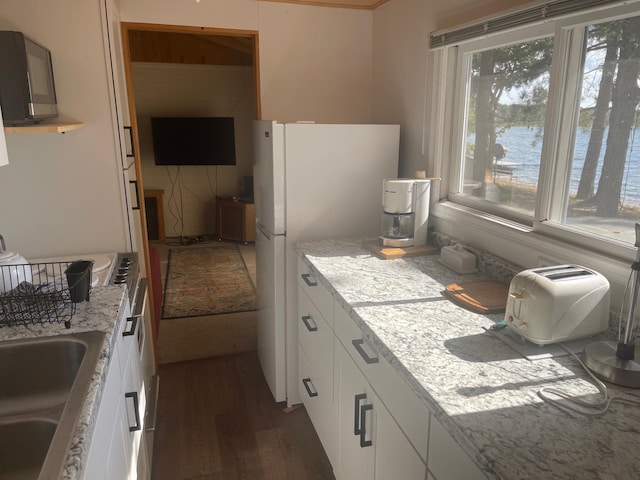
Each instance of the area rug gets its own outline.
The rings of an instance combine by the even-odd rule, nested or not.
[[[169,261],[165,288],[162,319],[169,319],[248,311],[256,310],[256,292],[238,246],[233,245],[204,248],[173,249],[169,250]]]

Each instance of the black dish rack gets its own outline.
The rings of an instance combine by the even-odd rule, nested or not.
[[[76,311],[76,304],[72,299],[72,290],[82,284],[91,286],[91,267],[85,273],[70,286],[67,280],[66,271],[75,262],[46,262],[38,263],[0,266],[0,327],[5,326],[28,325],[64,322],[66,328],[70,328],[72,318]]]

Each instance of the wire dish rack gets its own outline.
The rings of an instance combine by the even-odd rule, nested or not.
[[[91,266],[93,262],[89,262],[89,267],[72,279],[70,286],[67,277],[67,271],[75,262],[48,262],[42,263],[11,265],[0,265],[0,326],[32,325],[37,324],[64,322],[66,328],[70,328],[72,318],[76,311],[76,302],[84,300],[88,300],[91,283]],[[77,299],[79,289],[83,289],[86,294],[82,293],[82,300]]]

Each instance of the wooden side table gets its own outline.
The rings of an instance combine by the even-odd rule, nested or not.
[[[225,199],[218,198],[216,201],[216,226],[217,236],[219,240],[231,240],[246,243],[255,241],[255,205],[252,203],[247,203]]]

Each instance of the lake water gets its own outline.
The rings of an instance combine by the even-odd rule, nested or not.
[[[513,177],[518,182],[536,185],[538,180],[542,147],[542,139],[537,137],[538,128],[514,127],[507,129],[496,141],[509,149],[503,161],[519,164],[514,168]],[[636,128],[631,137],[622,189],[622,200],[624,204],[640,205],[640,128]],[[570,185],[571,193],[575,194],[577,190],[591,131],[580,128],[577,133]],[[605,152],[604,145],[600,157],[595,183],[595,189],[597,187]],[[607,132],[605,132],[604,141],[606,142]],[[474,141],[472,136],[469,141]]]

